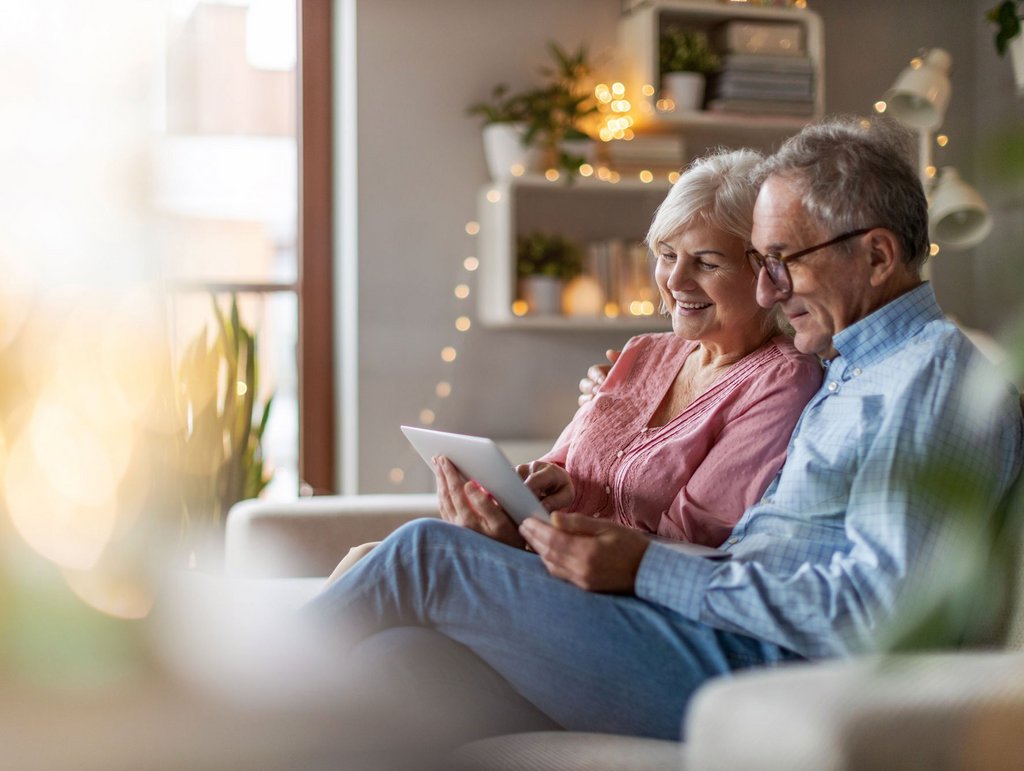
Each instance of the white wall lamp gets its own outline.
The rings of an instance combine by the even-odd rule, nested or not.
[[[961,178],[953,167],[946,167],[937,172],[932,162],[933,133],[941,126],[951,94],[949,75],[953,60],[948,52],[939,48],[932,48],[912,60],[897,78],[893,86],[876,106],[877,112],[887,112],[895,119],[916,130],[919,137],[919,170],[929,201],[929,230],[933,240],[942,246],[954,249],[965,249],[975,246],[987,237],[992,227],[992,220],[985,202],[978,192]],[[940,144],[945,144],[945,138],[940,136]]]

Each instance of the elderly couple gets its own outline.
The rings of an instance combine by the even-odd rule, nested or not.
[[[1018,473],[1023,452],[1020,401],[953,324],[945,319],[920,271],[928,254],[927,201],[911,162],[913,138],[891,121],[837,118],[807,127],[768,159],[749,151],[713,154],[691,165],[656,213],[647,241],[656,258],[655,277],[674,332],[633,338],[546,457],[519,470],[554,516],[551,525],[530,518],[518,529],[491,498],[443,458],[436,461],[442,520],[420,520],[402,527],[326,588],[307,609],[324,623],[345,627],[346,639],[366,661],[415,669],[417,661],[469,693],[476,689],[504,706],[495,731],[547,727],[678,739],[686,705],[701,683],[743,668],[870,651],[912,578],[926,574],[941,559],[944,528],[964,512],[923,479],[946,467],[971,482],[976,504],[992,511]],[[713,561],[681,551],[649,534],[721,547],[731,558]],[[780,331],[783,315],[795,334]]]

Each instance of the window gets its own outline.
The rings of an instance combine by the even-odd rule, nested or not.
[[[277,497],[293,496],[303,481],[319,492],[333,489],[333,409],[331,321],[330,0],[186,0],[168,5],[161,142],[154,184],[166,248],[161,267],[173,290],[171,317],[179,348],[212,322],[210,293],[223,305],[236,293],[243,322],[257,333],[260,376],[259,403],[272,393],[274,401],[264,440],[264,453],[274,476],[266,494]]]

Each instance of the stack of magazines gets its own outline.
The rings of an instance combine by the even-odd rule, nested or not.
[[[720,27],[717,37],[718,46],[723,52],[720,72],[712,79],[709,90],[708,109],[713,111],[800,116],[811,116],[814,111],[815,72],[812,60],[804,51],[796,25],[742,22],[730,22]]]

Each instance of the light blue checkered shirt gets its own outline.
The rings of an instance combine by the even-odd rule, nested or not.
[[[804,410],[789,445],[786,462],[761,499],[744,513],[724,547],[734,555],[730,561],[709,561],[654,543],[646,551],[636,581],[637,596],[719,629],[741,633],[776,644],[809,658],[840,655],[870,649],[910,575],[932,562],[942,521],[963,506],[933,484],[921,485],[920,477],[938,469],[955,470],[956,479],[974,484],[984,507],[991,510],[1020,470],[1023,420],[1017,395],[941,311],[927,282],[837,334],[833,341],[839,355],[828,364],[823,384]],[[984,382],[985,396],[973,387]]]

